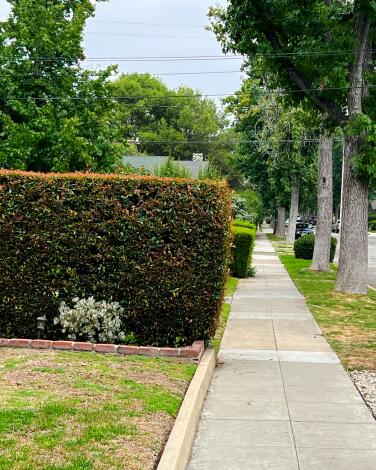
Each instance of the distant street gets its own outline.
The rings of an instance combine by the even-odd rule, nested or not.
[[[376,234],[369,234],[368,239],[368,280],[370,285],[376,288]],[[339,249],[339,244],[336,251],[335,263],[338,263]],[[333,234],[338,240],[339,242],[339,234]]]

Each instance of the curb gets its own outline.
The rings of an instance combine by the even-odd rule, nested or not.
[[[37,340],[23,339],[16,339],[0,338],[0,347],[19,348],[28,348],[42,350],[60,350],[76,352],[90,351],[94,351],[98,353],[103,353],[121,355],[138,355],[150,357],[172,357],[187,358],[196,360],[200,360],[204,353],[205,345],[203,340],[195,341],[192,346],[176,348],[164,347],[150,347],[130,345],[100,344],[96,344],[88,342],[60,341],[53,341],[41,339]]]
[[[189,461],[194,440],[204,401],[216,367],[216,353],[214,349],[210,348],[205,351],[199,364],[196,372],[186,394],[167,443],[160,460],[157,470],[186,470]]]

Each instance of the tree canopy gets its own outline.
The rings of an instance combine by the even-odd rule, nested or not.
[[[336,288],[340,291],[363,294],[367,292],[367,266],[368,262],[367,215],[369,185],[374,183],[376,167],[375,138],[376,127],[374,122],[376,93],[375,56],[372,45],[376,38],[376,2],[363,0],[332,0],[303,2],[295,0],[277,2],[273,0],[230,0],[226,9],[218,8],[211,9],[212,27],[222,44],[225,51],[233,51],[247,56],[251,71],[256,65],[266,80],[270,89],[281,90],[288,95],[292,105],[297,102],[311,110],[319,111],[327,133],[339,125],[344,133],[343,186],[340,257]]]
[[[114,96],[117,96],[121,106],[120,118],[122,125],[124,138],[131,141],[140,142],[137,146],[139,152],[151,155],[167,155],[184,160],[191,160],[193,153],[203,153],[205,158],[210,157],[212,150],[212,144],[226,125],[213,100],[201,96],[199,92],[187,87],[180,87],[176,90],[170,89],[160,79],[149,74],[141,74],[133,73],[120,76],[114,83]]]
[[[109,171],[114,167],[123,151],[116,112],[117,103],[112,97],[111,84],[108,79],[113,70],[113,66],[96,74],[82,69],[79,62],[84,58],[82,39],[85,22],[94,12],[94,3],[87,0],[11,0],[12,11],[8,20],[0,23],[0,85],[2,92],[0,100],[0,167],[41,171],[63,171],[78,170]]]

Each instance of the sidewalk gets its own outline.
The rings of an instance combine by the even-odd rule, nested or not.
[[[206,400],[188,470],[376,470],[376,422],[335,355],[322,335],[317,324],[306,307],[305,300],[298,291],[274,252],[272,245],[263,234],[258,234],[254,258],[257,273],[255,278],[242,280],[233,299],[231,315],[224,335],[219,355],[220,365],[217,369]]]

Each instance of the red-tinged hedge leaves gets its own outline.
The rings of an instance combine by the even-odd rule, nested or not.
[[[124,330],[135,334],[140,344],[159,345],[189,344],[198,339],[208,339],[214,332],[222,299],[230,244],[230,195],[226,184],[222,182],[165,179],[150,177],[128,177],[72,174],[60,175],[0,171],[0,337],[37,337],[36,317],[47,314],[47,336],[53,340],[63,336],[53,322],[62,300],[71,305],[74,297],[119,301],[124,308],[123,321]]]

